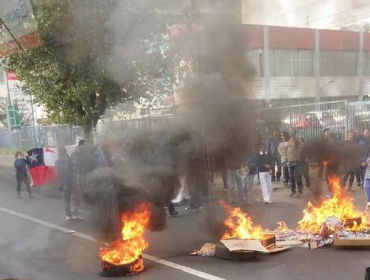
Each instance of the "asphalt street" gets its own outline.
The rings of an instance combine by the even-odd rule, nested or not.
[[[166,230],[159,232],[146,232],[149,245],[144,259],[146,268],[141,274],[130,276],[130,279],[179,279],[183,280],[198,279],[292,279],[318,279],[364,279],[365,268],[370,266],[370,250],[324,248],[313,250],[302,248],[293,248],[288,251],[273,255],[259,255],[255,260],[245,261],[230,261],[218,259],[214,257],[199,257],[189,256],[190,252],[201,247],[205,242],[217,242],[217,233],[224,218],[223,210],[215,201],[226,196],[225,190],[217,189],[211,192],[213,199],[205,203],[205,211],[198,213],[189,213],[184,210],[185,206],[177,206],[180,216],[173,218],[168,216],[168,225]],[[37,190],[35,199],[30,200],[25,194],[23,199],[16,199],[15,184],[13,170],[0,165],[0,279],[15,277],[30,280],[104,279],[98,275],[101,271],[101,263],[96,254],[101,244],[93,239],[99,239],[99,234],[88,212],[84,213],[87,219],[82,222],[66,221],[63,211],[63,203],[54,190]],[[309,199],[313,199],[312,191],[306,191],[304,197],[299,199],[289,199],[289,190],[281,188],[273,194],[273,202],[270,206],[260,202],[260,187],[255,185],[253,204],[242,208],[248,212],[255,222],[266,228],[275,229],[277,221],[284,220],[292,227],[301,217],[302,210]],[[353,193],[359,207],[364,205],[363,190],[358,189]],[[77,233],[68,233],[72,229]]]

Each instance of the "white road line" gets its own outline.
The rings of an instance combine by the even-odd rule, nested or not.
[[[4,208],[0,207],[0,211],[22,218],[44,226],[66,233],[94,242],[102,242],[96,239],[91,236],[78,232],[73,231],[67,228],[56,225],[30,216],[26,215]],[[197,270],[171,262],[147,254],[143,254],[144,258],[157,263],[176,269],[203,279],[212,280],[225,280],[225,279]]]

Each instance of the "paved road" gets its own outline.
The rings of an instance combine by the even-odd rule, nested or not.
[[[219,223],[224,218],[222,209],[216,204],[207,202],[205,211],[201,213],[186,213],[183,206],[178,207],[180,214],[177,218],[168,218],[168,228],[162,232],[146,233],[150,246],[146,253],[151,260],[145,259],[146,271],[129,279],[179,279],[183,280],[200,279],[295,279],[346,279],[363,279],[365,268],[370,265],[370,252],[366,250],[343,250],[328,248],[313,250],[295,248],[281,254],[260,256],[255,261],[226,261],[211,257],[192,257],[187,254],[207,242],[217,242],[215,232]],[[39,191],[34,200],[24,199],[20,200],[16,199],[12,171],[2,167],[0,173],[0,278],[16,277],[32,280],[102,279],[99,275],[101,263],[97,257],[99,243],[92,240],[97,236],[96,228],[89,220],[82,222],[68,222],[64,220],[63,204],[60,199],[52,198]],[[255,199],[254,203],[244,209],[264,227],[274,228],[277,221],[283,219],[292,226],[300,219],[302,209],[311,195],[308,191],[302,199],[288,199],[288,190],[281,189],[274,193],[274,204],[266,205],[259,202],[260,192],[257,187],[254,193]],[[355,194],[358,205],[363,205],[362,190],[357,190]],[[217,196],[223,197],[224,191],[212,192]],[[67,230],[75,230],[78,234],[68,234]]]

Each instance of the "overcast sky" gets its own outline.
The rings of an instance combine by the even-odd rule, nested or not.
[[[243,22],[246,23],[268,25],[288,26],[301,27],[319,28],[338,29],[339,27],[357,23],[364,20],[369,21],[370,15],[370,0],[243,0]]]

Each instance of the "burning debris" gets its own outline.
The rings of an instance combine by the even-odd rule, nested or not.
[[[122,238],[111,242],[108,247],[101,247],[99,253],[99,257],[103,262],[103,271],[102,275],[110,277],[115,276],[123,276],[136,274],[144,270],[144,264],[141,256],[143,252],[148,246],[148,244],[144,238],[144,230],[148,225],[150,220],[151,206],[147,201],[136,206],[132,212],[127,212],[122,214],[122,221],[123,225],[122,232]]]
[[[221,201],[221,203],[228,215],[225,221],[226,231],[220,240],[230,251],[245,250],[264,252],[272,252],[272,249],[285,246],[298,245],[313,249],[325,246],[329,246],[333,243],[337,246],[370,246],[370,232],[369,215],[356,209],[353,202],[353,198],[349,196],[341,186],[338,177],[333,177],[329,179],[333,192],[333,197],[323,201],[316,207],[309,201],[307,208],[303,212],[303,218],[299,221],[297,229],[290,229],[284,221],[278,222],[278,226],[274,232],[262,229],[260,225],[254,225],[250,217],[239,208],[233,208]]]
[[[232,239],[253,239],[264,240],[264,231],[261,226],[254,225],[250,217],[246,213],[242,212],[240,208],[233,208],[226,204],[225,202],[221,201],[221,204],[227,212],[228,216],[225,222],[227,229],[226,233],[222,236],[221,240]]]

